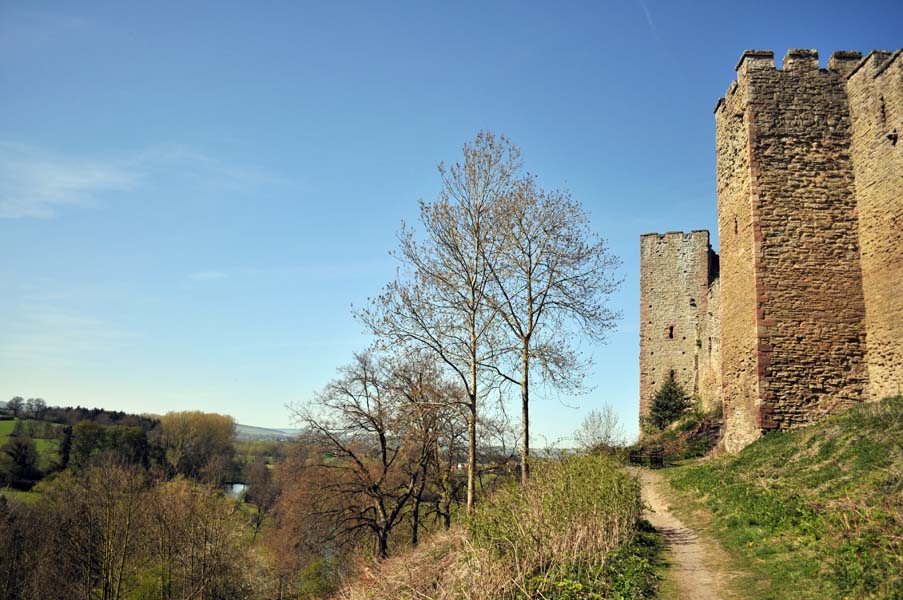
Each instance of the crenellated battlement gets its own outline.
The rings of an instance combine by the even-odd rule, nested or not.
[[[835,51],[830,58],[828,64],[828,70],[839,74],[844,77],[848,77],[858,66],[862,60],[862,53],[858,51]]]
[[[873,78],[877,78],[890,68],[894,63],[900,57],[903,50],[899,50],[892,52],[885,50],[874,50],[856,64],[848,73],[847,78],[851,80],[854,76],[863,77],[870,76]]]
[[[709,230],[693,230],[689,232],[677,231],[672,231],[661,233],[656,232],[641,234],[640,237],[645,240],[648,238],[656,238],[660,241],[667,242],[675,241],[682,242],[692,242],[698,240],[708,244],[710,235]]]
[[[783,63],[783,71],[806,71],[819,70],[819,55],[817,49],[790,49],[786,54]]]
[[[778,69],[772,50],[745,50],[736,66],[737,76],[715,107],[720,257],[710,249],[708,231],[647,233],[641,237],[641,415],[646,413],[650,395],[669,371],[689,390],[722,403],[725,421],[724,448],[735,452],[769,430],[795,428],[860,403],[903,392],[903,246],[899,242],[899,224],[903,222],[903,139],[903,51],[835,51],[822,69],[817,49],[789,49]]]
[[[743,67],[750,68],[775,68],[774,57],[774,52],[770,50],[748,50],[744,51],[735,67],[735,71],[739,72]]]

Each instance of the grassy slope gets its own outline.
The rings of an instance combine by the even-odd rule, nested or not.
[[[903,598],[903,397],[855,408],[847,413],[794,432],[770,434],[735,456],[725,457],[701,465],[680,467],[666,471],[673,488],[690,507],[703,507],[713,514],[713,532],[741,564],[753,572],[755,585],[747,589],[750,598]]]
[[[473,517],[447,531],[436,532],[415,549],[408,549],[377,565],[368,565],[357,580],[348,582],[336,598],[376,600],[406,598],[438,599],[467,598],[502,600],[541,598],[552,600],[628,600],[654,597],[662,564],[660,540],[639,517],[641,506],[638,483],[609,459],[597,455],[536,462],[529,488],[524,492],[515,481],[501,487],[480,502]]]

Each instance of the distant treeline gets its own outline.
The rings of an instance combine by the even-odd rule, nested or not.
[[[106,426],[116,425],[132,427],[139,427],[146,431],[153,429],[159,422],[159,418],[153,416],[132,414],[121,411],[113,411],[101,408],[47,406],[43,399],[35,398],[26,401],[21,397],[15,397],[6,403],[5,409],[0,409],[0,418],[14,418],[18,417],[29,418],[65,425],[74,425],[81,421],[90,421]]]
[[[4,410],[6,420],[14,423],[0,439],[0,486],[8,486],[21,490],[28,490],[48,475],[67,470],[81,471],[96,463],[134,465],[151,471],[164,478],[180,475],[216,484],[222,481],[239,479],[243,465],[235,462],[235,422],[230,416],[198,412],[178,412],[156,417],[95,408],[73,407],[49,407],[40,399],[23,400],[18,397],[8,402]]]

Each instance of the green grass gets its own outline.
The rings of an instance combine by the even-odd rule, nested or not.
[[[535,461],[530,483],[525,490],[516,482],[500,487],[480,504],[467,524],[475,547],[488,549],[504,563],[514,563],[530,555],[534,572],[509,598],[543,598],[565,600],[637,599],[654,597],[661,549],[659,538],[646,523],[637,524],[640,508],[638,484],[605,456],[590,455],[560,459]],[[604,515],[621,526],[609,527],[599,515]]]
[[[761,582],[760,590],[747,589],[749,598],[903,598],[903,396],[866,405],[798,431],[768,434],[738,454],[698,465],[665,470],[673,488],[690,506],[703,507],[713,515],[713,531],[730,553]]]
[[[59,440],[53,439],[34,438],[35,445],[39,455],[38,462],[38,468],[45,472],[54,466],[58,462],[59,454]],[[15,420],[5,420],[0,422],[0,448],[4,445],[11,436],[15,426]],[[31,420],[25,419],[16,419],[27,424]],[[36,423],[42,423],[39,421],[33,421]]]
[[[43,421],[31,419],[26,419],[18,418],[20,419],[0,420],[0,436],[10,436],[14,429],[16,421],[21,421],[26,425],[30,422],[38,424],[43,424],[47,421]],[[62,425],[55,423],[49,423],[53,428],[62,427]]]
[[[0,488],[0,496],[5,496],[7,500],[21,502],[27,504],[31,504],[37,501],[40,497],[40,493],[33,491],[21,491],[8,488]]]

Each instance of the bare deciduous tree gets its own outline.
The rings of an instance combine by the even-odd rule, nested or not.
[[[308,442],[330,456],[329,460],[313,460],[308,470],[324,472],[319,485],[322,494],[311,503],[320,519],[328,524],[327,541],[351,541],[361,532],[371,532],[375,539],[377,557],[386,558],[390,534],[403,518],[405,509],[420,487],[433,446],[413,425],[407,409],[403,410],[394,384],[390,382],[391,368],[386,359],[379,359],[368,353],[356,355],[353,364],[340,370],[341,376],[329,384],[314,402],[295,408],[296,417],[309,431]]]
[[[357,315],[387,348],[411,347],[429,351],[459,379],[465,391],[468,414],[468,460],[467,511],[473,511],[475,489],[478,406],[483,393],[482,367],[493,353],[492,339],[496,318],[485,302],[486,288],[491,282],[486,260],[491,260],[487,237],[492,229],[489,222],[493,205],[511,192],[512,176],[520,169],[519,152],[505,139],[481,131],[473,142],[464,145],[464,161],[450,166],[438,165],[443,185],[438,200],[432,203],[421,202],[420,221],[424,236],[420,242],[410,228],[403,226],[397,257],[401,260],[399,278]]]
[[[255,506],[255,510],[251,516],[251,525],[253,530],[252,543],[256,541],[262,527],[278,498],[279,490],[272,478],[272,474],[268,464],[264,460],[260,459],[248,465],[245,471],[245,477],[248,486],[244,497],[244,501]]]
[[[506,326],[518,366],[514,377],[498,370],[498,356],[493,365],[503,377],[520,388],[522,417],[521,478],[525,484],[529,475],[529,410],[531,366],[537,366],[544,380],[560,388],[579,388],[586,363],[580,360],[573,346],[573,333],[582,333],[597,341],[601,341],[619,316],[606,306],[607,299],[621,283],[612,275],[621,261],[610,253],[604,241],[591,232],[588,213],[565,191],[544,191],[537,186],[535,177],[529,174],[520,178],[511,188],[511,193],[500,196],[494,204],[489,222],[492,226],[491,243],[485,245],[485,263],[491,275],[491,284],[484,287],[485,299]]]
[[[461,406],[459,387],[445,380],[440,369],[431,358],[420,353],[405,353],[392,361],[388,385],[400,401],[396,406],[400,435],[408,440],[408,454],[402,468],[416,471],[417,483],[412,494],[410,514],[412,546],[418,544],[422,518],[422,505],[427,487],[431,482],[437,486],[437,495],[444,506],[448,519],[446,526],[450,525],[450,505],[453,499],[449,472],[442,469],[451,461],[442,455],[446,452],[453,455],[454,450],[451,446],[443,448],[444,435],[457,430],[456,424],[465,422],[459,411]]]
[[[574,438],[577,446],[583,450],[590,452],[621,445],[624,440],[624,430],[612,407],[606,403],[601,410],[594,410],[588,413],[575,433]]]
[[[8,401],[6,407],[9,412],[11,412],[14,418],[18,418],[22,412],[25,406],[25,399],[19,396],[17,396]]]

